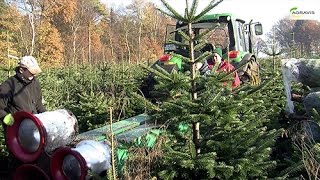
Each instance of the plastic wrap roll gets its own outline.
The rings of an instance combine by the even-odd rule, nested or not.
[[[45,151],[47,152],[51,152],[57,148],[64,146],[67,144],[71,143],[77,134],[78,130],[77,119],[71,113],[66,110],[62,109],[50,112],[46,112],[39,114],[35,114],[35,115],[42,123],[45,128],[47,134],[46,137],[46,142]]]
[[[111,151],[108,145],[103,142],[99,142],[90,140],[84,140],[79,143],[74,150],[80,153],[86,161],[86,163],[89,169],[98,174],[99,174],[103,171],[109,169],[111,166]]]

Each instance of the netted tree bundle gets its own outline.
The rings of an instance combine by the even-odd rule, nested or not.
[[[309,86],[311,88],[320,87],[320,80],[319,82],[320,76],[320,59],[296,59],[292,58],[294,59],[289,59],[283,60],[283,66],[291,71],[294,80],[300,82],[305,85]]]

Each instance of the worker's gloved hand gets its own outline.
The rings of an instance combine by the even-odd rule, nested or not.
[[[14,119],[12,115],[13,114],[8,114],[4,117],[3,121],[5,125],[6,124],[8,126],[12,126],[14,123]]]

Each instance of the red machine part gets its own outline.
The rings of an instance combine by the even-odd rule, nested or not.
[[[229,58],[237,58],[240,53],[239,51],[230,51],[228,54]]]
[[[71,178],[67,176],[65,170],[63,169],[63,165],[67,156],[73,156],[73,158],[75,158],[78,164],[80,169],[80,173],[77,179],[81,180],[85,180],[88,172],[88,168],[85,160],[79,152],[75,151],[68,147],[63,147],[65,148],[60,148],[53,153],[52,158],[50,164],[50,168],[51,174],[54,180],[68,180]]]
[[[170,54],[165,54],[163,55],[158,59],[163,62],[170,60],[171,56]]]
[[[27,163],[33,162],[39,158],[40,156],[44,151],[46,134],[45,135],[45,131],[41,122],[37,117],[30,113],[22,111],[21,111],[19,112],[18,112],[13,115],[14,119],[15,120],[13,125],[11,126],[7,126],[6,129],[6,141],[8,148],[13,155],[22,162]],[[19,139],[19,129],[22,122],[22,121],[26,119],[30,119],[35,124],[38,129],[38,130],[40,137],[40,142],[38,147],[36,151],[32,152],[27,151],[21,144],[20,140]]]

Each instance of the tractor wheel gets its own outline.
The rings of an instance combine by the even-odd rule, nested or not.
[[[249,78],[250,76],[250,81],[251,85],[259,85],[261,83],[260,72],[260,68],[258,63],[255,58],[251,57],[249,63],[248,61],[248,65],[246,73],[248,73]]]
[[[260,74],[260,68],[258,63],[257,63],[255,58],[251,57],[246,66],[241,70],[239,72],[240,79],[242,83],[250,83],[252,85],[259,85],[261,81]]]

